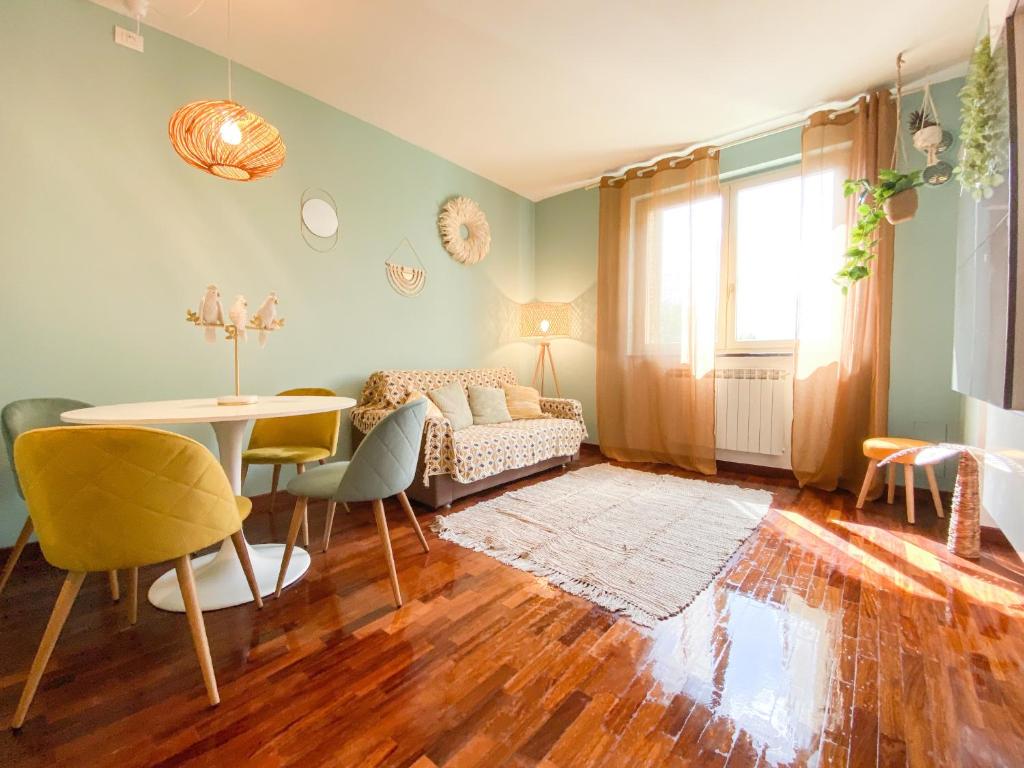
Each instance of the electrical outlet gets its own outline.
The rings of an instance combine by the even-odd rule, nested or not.
[[[144,52],[144,37],[140,34],[115,25],[114,30],[114,39],[115,43],[122,46],[136,51],[141,53]]]

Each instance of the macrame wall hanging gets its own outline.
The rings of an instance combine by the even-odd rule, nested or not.
[[[453,259],[463,264],[471,265],[482,261],[488,254],[491,242],[491,235],[488,221],[484,213],[476,202],[469,198],[460,196],[450,200],[443,206],[438,222],[439,229],[444,247]]]
[[[426,280],[426,268],[408,237],[403,239],[385,260],[385,266],[388,281],[393,289],[401,295],[409,297],[416,296],[424,289]],[[409,266],[397,263],[392,259],[405,245],[418,263],[418,267]]]

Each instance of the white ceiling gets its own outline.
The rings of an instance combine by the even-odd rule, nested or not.
[[[777,120],[893,80],[896,52],[906,50],[908,80],[967,59],[987,0],[474,0],[301,0],[233,0],[233,47],[235,60],[448,159],[535,201],[577,187],[604,172],[668,151]],[[221,54],[226,52],[226,0],[209,0],[190,15],[203,0],[151,0],[147,24]],[[122,0],[94,0],[123,13]]]

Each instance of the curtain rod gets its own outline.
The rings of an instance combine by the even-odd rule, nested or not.
[[[694,144],[683,149],[663,154],[651,159],[620,168],[618,172],[611,174],[606,173],[595,179],[591,179],[583,189],[590,190],[600,187],[601,179],[610,176],[613,182],[623,178],[631,171],[639,168],[645,169],[664,159],[677,156],[683,157],[699,149],[706,147],[715,147],[719,151],[737,146],[796,128],[804,125],[811,115],[830,107],[827,103],[804,113],[801,118],[770,128],[738,136],[734,133],[724,135],[717,141],[707,141]],[[863,93],[849,99],[831,103],[836,105],[833,112],[837,115],[856,110],[859,99],[868,94]],[[904,96],[915,94],[924,91],[926,82],[902,90]],[[891,87],[890,92],[894,93],[895,89]]]

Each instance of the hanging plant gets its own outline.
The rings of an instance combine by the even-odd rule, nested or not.
[[[996,57],[992,55],[989,36],[985,36],[978,43],[972,55],[965,84],[960,92],[961,106],[961,138],[962,146],[959,166],[955,170],[963,190],[971,194],[975,201],[991,197],[994,189],[1004,181],[1005,156],[1008,144],[1003,73]]]
[[[921,170],[904,173],[893,170],[883,169],[878,172],[878,183],[873,185],[868,179],[847,179],[844,183],[844,195],[848,197],[858,193],[857,218],[850,235],[850,246],[844,255],[844,262],[835,279],[845,294],[852,284],[871,275],[869,264],[875,257],[874,249],[878,242],[876,234],[883,218],[895,224],[911,219],[917,210],[917,188],[923,184]]]

